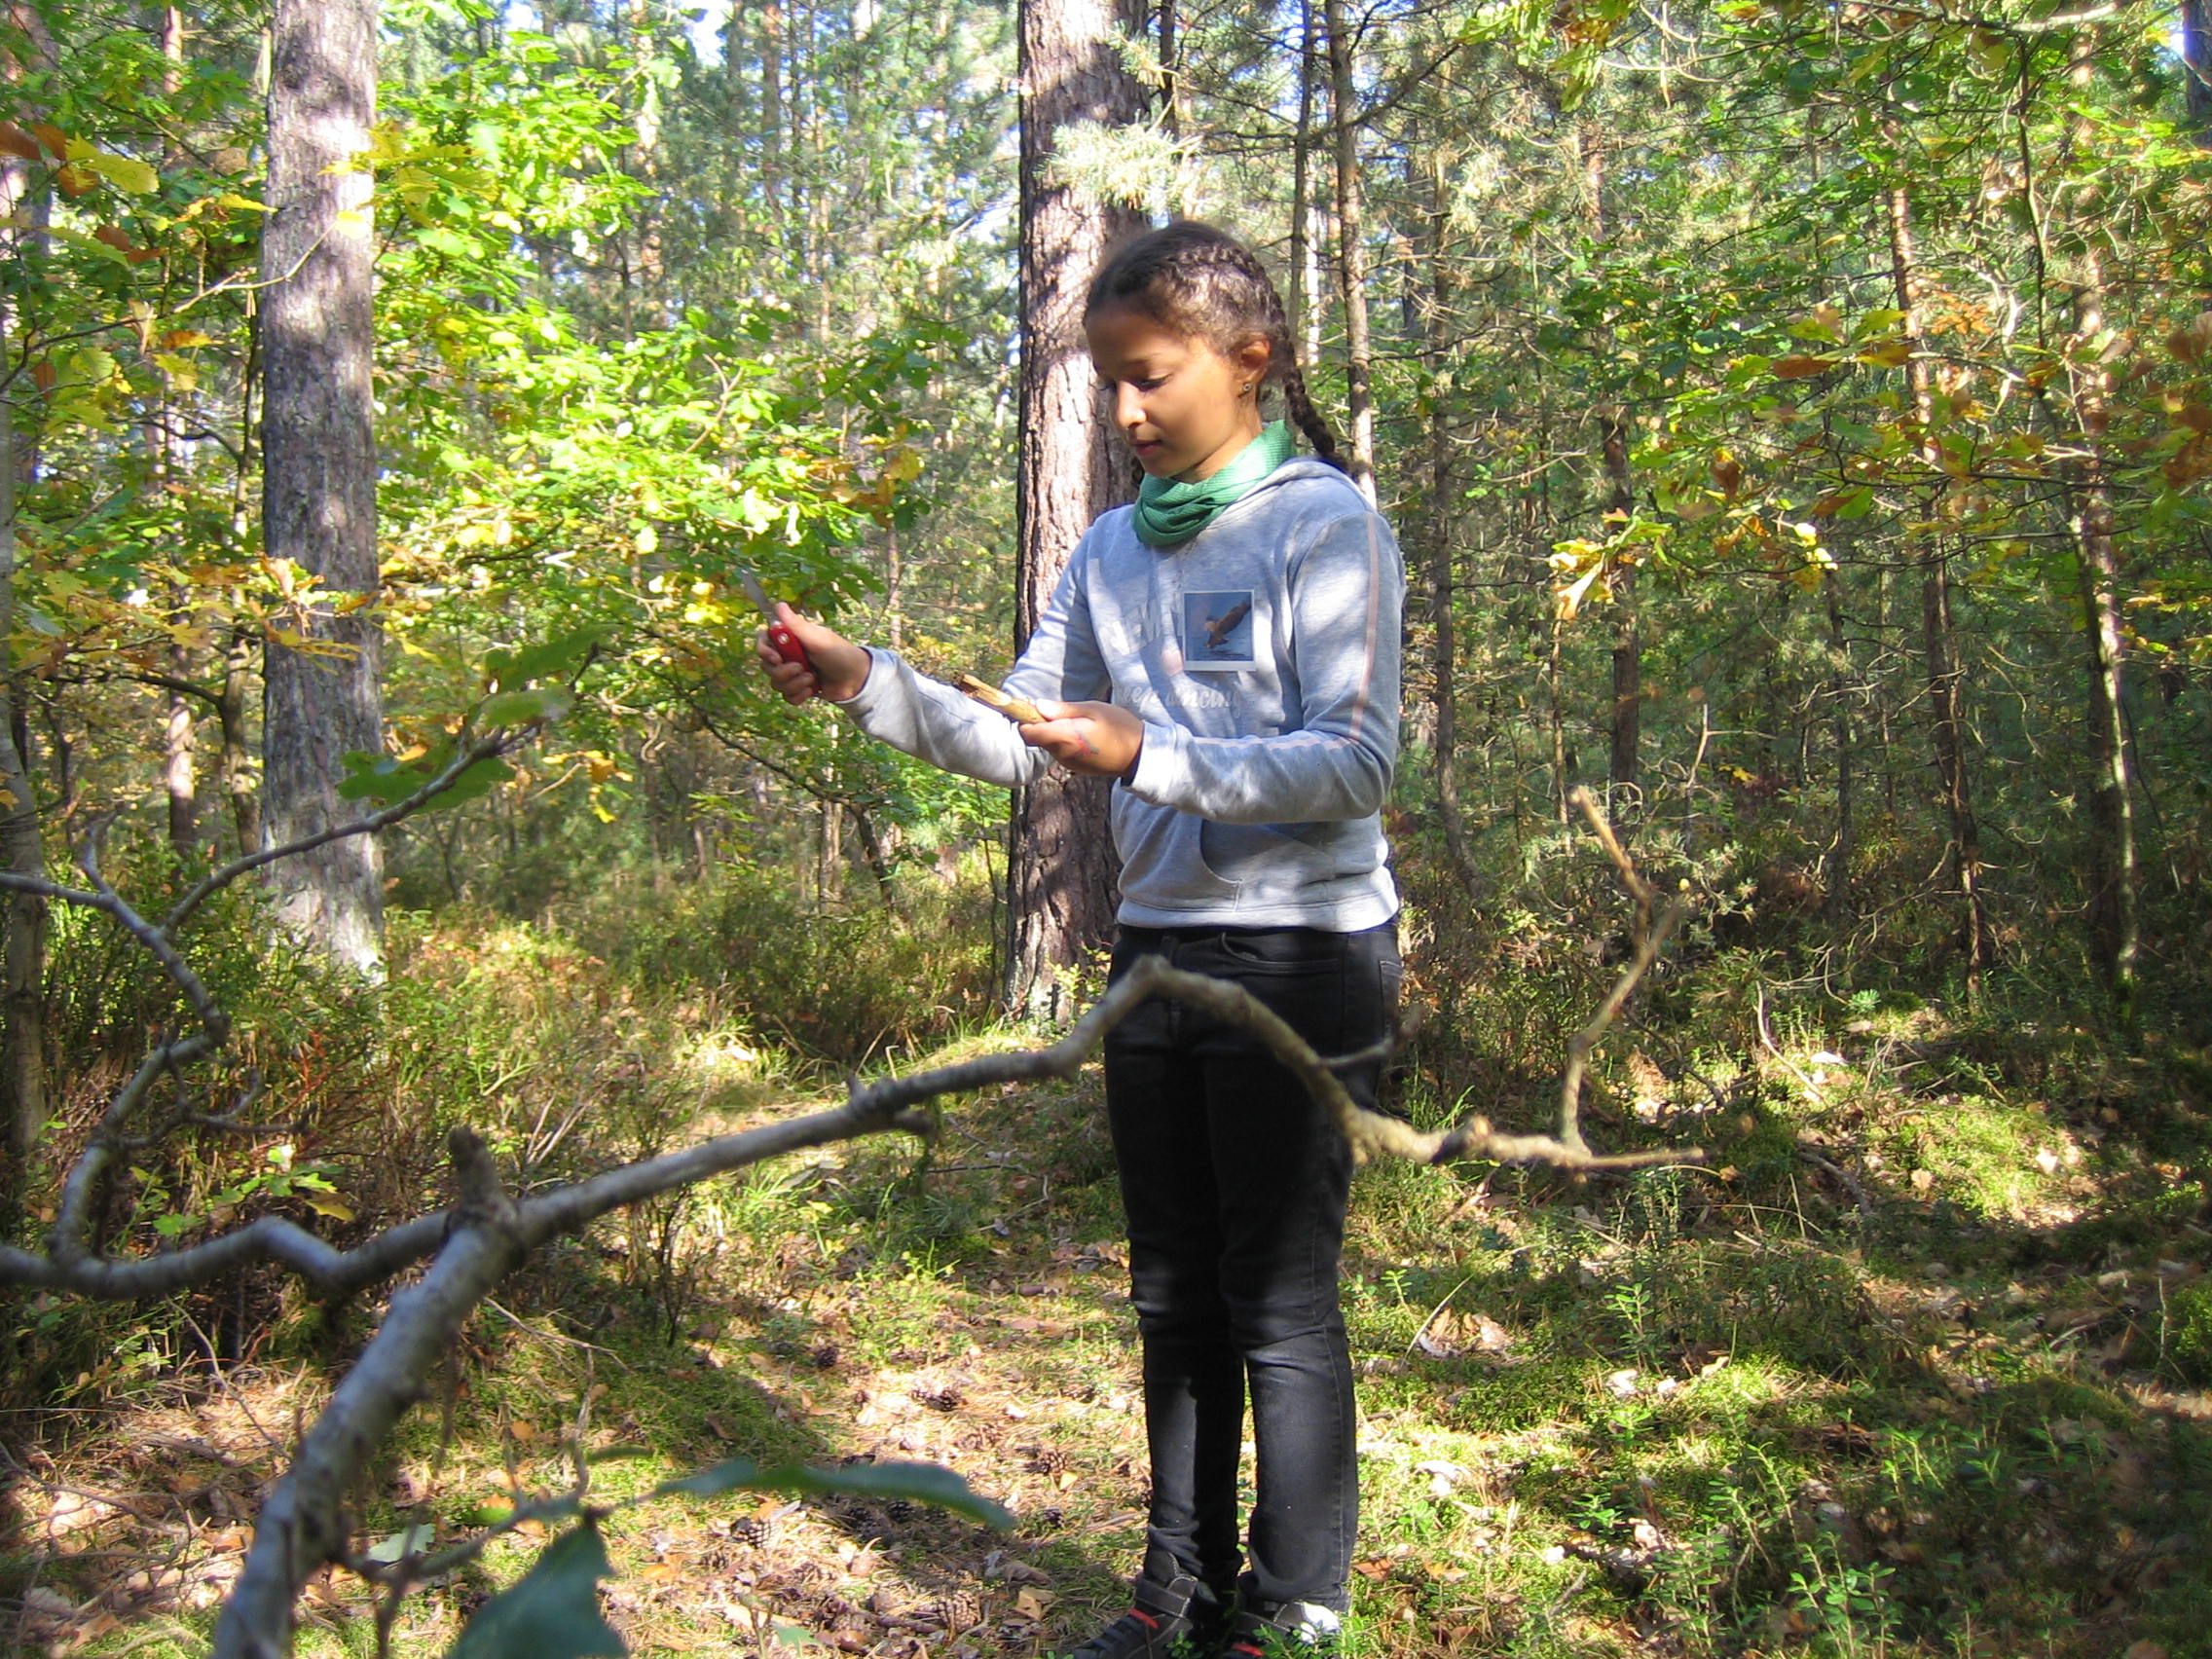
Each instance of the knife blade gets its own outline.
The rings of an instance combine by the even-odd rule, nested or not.
[[[796,664],[811,670],[814,666],[804,647],[791,629],[780,620],[775,607],[750,568],[738,567],[737,571],[742,587],[751,601],[761,611],[766,623],[766,636],[770,646],[783,661]]]

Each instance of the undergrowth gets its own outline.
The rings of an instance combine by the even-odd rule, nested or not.
[[[2212,1382],[2203,1056],[2170,1040],[2128,1051],[2080,1013],[1990,986],[1973,1010],[1887,977],[1859,987],[1781,975],[1776,957],[1705,940],[1608,1038],[1584,1112],[1594,1141],[1701,1148],[1705,1158],[1612,1180],[1487,1167],[1371,1166],[1356,1184],[1344,1298],[1360,1385],[1364,1518],[1353,1567],[1355,1656],[2201,1654],[2212,1599],[2198,1561],[2212,1527]],[[540,1254],[479,1314],[361,1497],[360,1541],[464,1536],[506,1500],[574,1483],[610,1501],[723,1458],[945,1462],[1019,1517],[1009,1536],[899,1502],[657,1499],[610,1518],[608,1610],[638,1652],[835,1650],[940,1659],[1051,1653],[1117,1612],[1141,1535],[1146,1463],[1115,1188],[1095,1078],[949,1101],[934,1146],[896,1136],[756,1168],[606,1222]],[[324,1166],[361,1230],[439,1198],[436,1135],[458,1122],[490,1133],[520,1186],[550,1181],[835,1098],[841,1067],[918,1066],[1035,1039],[988,1018],[987,896],[977,882],[822,917],[757,879],[604,893],[531,923],[461,908],[397,918],[390,983],[370,1011],[312,987],[368,1034],[308,1057],[314,1026],[259,1016],[263,1063],[325,1080],[292,1156]],[[0,1584],[30,1642],[90,1652],[199,1651],[289,1424],[313,1406],[373,1309],[316,1309],[271,1282],[226,1318],[195,1302],[117,1312],[46,1301],[18,1313],[43,1368],[8,1437],[37,1454],[9,1477]],[[1408,982],[1430,1015],[1396,1079],[1406,1109],[1436,1122],[1474,1108],[1532,1127],[1554,1111],[1558,1051],[1619,964],[1560,919],[1487,927],[1417,893]],[[401,1651],[438,1651],[547,1541],[527,1528],[411,1600],[394,1627]],[[363,1652],[363,1594],[339,1582],[308,1598],[306,1652]],[[144,1185],[112,1239],[154,1248]],[[188,1209],[206,1190],[171,1173],[162,1201]]]

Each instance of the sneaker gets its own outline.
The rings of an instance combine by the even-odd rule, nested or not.
[[[1070,1652],[1066,1659],[1177,1659],[1208,1653],[1220,1633],[1225,1610],[1196,1576],[1181,1574],[1165,1582],[1147,1577],[1136,1580],[1130,1608],[1088,1642]]]
[[[1342,1616],[1328,1607],[1309,1603],[1293,1603],[1272,1605],[1247,1604],[1231,1619],[1220,1659],[1295,1659],[1299,1656],[1332,1654],[1338,1650],[1342,1629]]]

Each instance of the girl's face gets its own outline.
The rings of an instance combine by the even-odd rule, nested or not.
[[[1265,375],[1272,350],[1266,341],[1256,337],[1227,356],[1205,340],[1175,331],[1126,305],[1108,304],[1086,318],[1086,335],[1102,389],[1110,398],[1112,419],[1148,475],[1193,482],[1218,470],[1260,434],[1257,389]]]

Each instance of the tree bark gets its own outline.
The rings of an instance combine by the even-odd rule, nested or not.
[[[381,629],[373,610],[378,582],[372,411],[372,254],[368,174],[349,168],[369,144],[375,94],[376,0],[278,0],[275,16],[269,117],[271,216],[264,233],[264,535],[268,556],[316,579],[298,601],[302,648],[269,643],[265,655],[263,830],[272,846],[319,831],[349,817],[336,793],[346,753],[382,751]],[[270,866],[277,918],[336,961],[375,977],[382,968],[381,856],[370,837],[350,837]]]
[[[1936,531],[1915,533],[1922,545],[1917,556],[1923,571],[1922,637],[1938,791],[1949,826],[1947,863],[1961,899],[1970,987],[1976,988],[1993,956],[1983,888],[1983,866],[1967,765],[1964,722],[1959,710],[1960,670],[1951,604],[1948,554]],[[1940,450],[1934,435],[1934,400],[1929,358],[1923,335],[1908,192],[1900,185],[1891,188],[1887,203],[1895,304],[1904,314],[1903,330],[1908,350],[1907,380],[1920,431],[1920,451],[1936,481],[1925,517],[1933,525],[1945,480]]]
[[[1017,528],[1016,650],[1027,643],[1079,537],[1099,513],[1126,498],[1125,474],[1095,394],[1082,329],[1084,293],[1110,241],[1142,222],[1132,213],[1082,198],[1047,174],[1059,129],[1078,121],[1131,124],[1141,113],[1142,93],[1114,44],[1118,30],[1142,30],[1143,14],[1131,0],[1025,0],[1020,12],[1020,238],[1021,347],[1016,500]],[[1116,863],[1105,819],[1111,784],[1055,769],[1015,793],[1010,846],[1006,1002],[1016,1013],[1059,1020],[1072,1015],[1064,972],[1110,938]]]
[[[1347,416],[1353,478],[1372,506],[1378,500],[1374,454],[1374,411],[1371,385],[1372,352],[1368,308],[1363,185],[1359,160],[1356,77],[1353,47],[1344,0],[1326,0],[1324,11],[1330,65],[1335,155],[1335,187],[1339,278],[1346,310],[1346,329]]]

